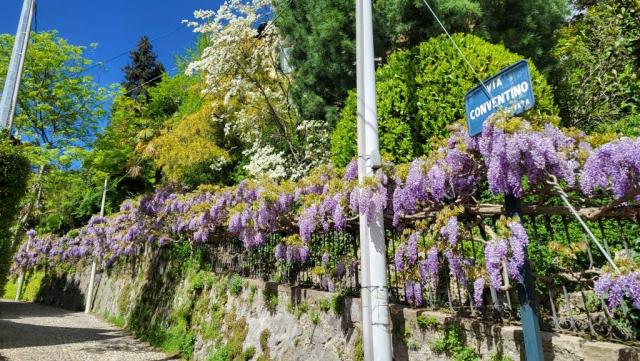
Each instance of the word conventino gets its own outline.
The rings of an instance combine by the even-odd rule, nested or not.
[[[503,104],[516,99],[529,90],[529,86],[528,82],[524,81],[508,89],[502,93],[493,97],[489,100],[483,103],[469,112],[469,117],[473,120],[481,116],[495,108],[499,107]]]

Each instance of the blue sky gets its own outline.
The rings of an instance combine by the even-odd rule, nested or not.
[[[182,19],[192,19],[193,11],[197,9],[217,9],[223,0],[61,0],[37,0],[37,27],[38,31],[55,29],[72,44],[86,46],[92,43],[99,44],[96,50],[88,53],[87,57],[95,61],[103,61],[134,48],[139,38],[144,35],[154,38],[171,32],[180,27]],[[169,72],[173,73],[174,57],[193,44],[196,35],[188,28],[184,28],[153,42],[154,49]],[[23,0],[0,0],[0,33],[15,33]],[[96,69],[89,72],[103,86],[120,82],[123,77],[121,69],[130,61],[127,54],[105,65],[106,70]]]

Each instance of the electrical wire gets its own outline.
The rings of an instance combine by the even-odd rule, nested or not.
[[[486,85],[469,61],[457,44],[443,24],[435,12],[426,0],[422,0],[437,22],[443,30],[452,43],[468,66],[471,70],[476,78],[481,84],[485,91],[487,95],[491,100],[492,96],[491,92]]]

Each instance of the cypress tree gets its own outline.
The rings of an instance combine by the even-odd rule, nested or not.
[[[129,97],[133,99],[138,99],[141,95],[146,101],[147,97],[147,88],[152,87],[163,79],[161,76],[165,71],[164,66],[157,60],[157,56],[153,51],[151,42],[147,36],[143,36],[139,41],[136,49],[130,53],[131,62],[123,70],[125,74],[125,80],[123,83]]]

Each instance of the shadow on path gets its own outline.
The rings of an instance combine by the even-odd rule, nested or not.
[[[100,360],[102,356],[109,359],[106,355],[122,355],[120,359],[143,360],[169,360],[173,358],[153,351],[149,346],[132,338],[126,333],[104,322],[92,315],[58,309],[52,307],[29,303],[23,303],[0,300],[0,361],[7,360],[23,360],[25,355],[29,355],[29,359],[39,359],[47,354],[50,359],[65,359],[65,355],[73,355],[72,359],[81,359]],[[31,357],[33,352],[35,358]]]

